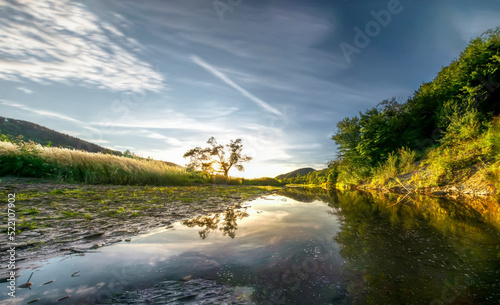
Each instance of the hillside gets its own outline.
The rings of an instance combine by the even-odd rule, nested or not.
[[[40,125],[31,122],[2,117],[0,115],[0,134],[11,136],[15,138],[21,135],[23,136],[23,141],[32,141],[48,147],[49,142],[51,147],[58,147],[79,150],[94,153],[110,153],[117,156],[122,156],[139,160],[148,160],[148,158],[144,158],[136,155],[130,152],[123,153],[119,151],[115,151],[75,137],[55,131]],[[174,163],[166,161],[157,161],[163,163],[168,166],[172,166],[182,169],[183,167]]]
[[[22,134],[24,141],[31,141],[45,145],[52,144],[50,146],[77,149],[95,153],[100,152],[110,152],[116,155],[121,155],[121,152],[111,150],[89,142],[69,135],[58,132],[31,122],[2,117],[0,115],[0,134],[10,135],[15,138]]]
[[[311,168],[301,168],[285,174],[283,174],[276,176],[276,180],[277,179],[293,178],[299,176],[304,176],[312,172],[316,171],[315,169]]]
[[[336,174],[336,184],[338,188],[359,186],[383,189],[394,187],[402,188],[405,192],[418,191],[447,193],[451,192],[481,194],[499,194],[500,184],[500,111],[500,26],[472,40],[464,51],[447,66],[442,68],[432,82],[424,83],[406,100],[388,99],[356,116],[345,118],[337,123],[337,131],[332,137],[338,147],[337,158],[332,164],[331,171]]]

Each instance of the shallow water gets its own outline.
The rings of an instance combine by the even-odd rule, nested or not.
[[[394,206],[389,197],[381,199],[355,193],[336,193],[306,191],[292,189],[276,195],[269,196],[245,203],[248,207],[177,223],[170,229],[162,228],[134,238],[130,243],[122,243],[100,249],[96,253],[52,259],[31,270],[23,270],[17,281],[18,285],[26,281],[33,271],[32,289],[17,289],[15,299],[7,297],[5,288],[0,296],[10,304],[23,304],[34,299],[40,299],[35,304],[51,304],[68,294],[72,297],[56,304],[88,304],[99,303],[122,291],[149,288],[162,281],[189,278],[213,279],[219,284],[248,287],[253,292],[252,301],[257,304],[499,304],[500,297],[500,236],[497,230],[471,211],[458,212],[455,205],[443,200],[429,199],[421,202],[411,201]],[[453,214],[447,208],[454,206]],[[55,282],[41,286],[51,280]]]

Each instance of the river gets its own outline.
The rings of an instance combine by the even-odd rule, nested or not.
[[[22,304],[38,299],[34,304],[95,304],[105,302],[112,304],[210,304],[216,300],[229,304],[500,304],[500,234],[494,208],[475,209],[456,201],[426,197],[398,199],[389,195],[288,188],[278,193],[247,202],[242,207],[177,223],[168,228],[160,228],[125,242],[102,248],[95,252],[55,258],[35,264],[31,269],[21,270],[17,283],[24,283],[33,272],[31,289],[16,289],[16,298],[7,297],[5,288],[1,297],[8,304]]]

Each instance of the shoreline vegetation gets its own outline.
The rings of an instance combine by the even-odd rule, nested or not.
[[[15,138],[9,135],[0,135],[0,176],[12,176],[51,179],[58,182],[93,184],[173,186],[183,186],[205,184],[250,185],[271,185],[278,186],[282,184],[277,180],[272,178],[247,179],[227,177],[205,173],[206,172],[188,170],[183,167],[167,162],[146,158],[139,157],[131,153],[118,156],[108,153],[96,153],[73,149],[43,146],[32,141],[25,141],[21,138]]]
[[[433,81],[423,84],[405,101],[399,101],[395,98],[383,101],[375,107],[338,122],[336,132],[332,137],[338,147],[338,158],[328,163],[328,168],[297,177],[284,179],[284,183],[321,185],[326,188],[349,189],[374,189],[399,193],[424,193],[438,195],[499,196],[500,190],[500,26],[472,40],[466,49],[449,66],[443,67]]]

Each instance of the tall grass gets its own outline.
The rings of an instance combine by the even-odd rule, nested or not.
[[[453,182],[459,171],[464,170],[475,164],[480,164],[487,173],[490,166],[493,170],[495,160],[499,160],[498,150],[495,148],[496,142],[500,136],[499,130],[496,126],[497,122],[493,122],[485,125],[485,129],[482,133],[475,130],[471,131],[472,125],[470,129],[464,128],[453,134],[448,133],[442,140],[442,145],[428,152],[422,165],[427,167],[427,171],[429,174],[427,178],[428,186],[434,186],[446,183]]]
[[[416,169],[417,167],[415,163],[417,159],[417,155],[416,152],[411,150],[411,149],[403,147],[398,151],[399,155],[399,173],[407,173],[412,171]]]
[[[482,172],[481,182],[488,182],[500,195],[500,118],[496,118],[490,123],[478,123],[478,112],[469,110],[462,118],[454,117],[440,142],[439,146],[430,148],[419,156],[422,160],[418,167],[416,162],[417,158],[417,153],[407,148],[400,148],[397,153],[390,153],[386,161],[371,169],[370,174],[367,178],[372,186],[380,186],[387,185],[389,181],[399,175],[413,172],[411,182],[418,187],[431,187],[462,182],[471,177],[475,172],[476,168]],[[346,171],[341,167],[341,182],[352,184],[360,183],[362,179],[351,174],[356,171]],[[350,180],[347,178],[356,178]]]
[[[390,179],[394,178],[398,175],[410,172],[417,168],[415,162],[417,158],[417,153],[408,148],[402,147],[404,148],[399,149],[397,153],[390,153],[386,161],[377,167],[372,169],[371,182],[372,185],[385,185]]]
[[[348,188],[352,186],[361,183],[365,179],[369,177],[370,172],[370,168],[363,167],[359,167],[354,165],[348,164],[342,164],[338,167],[339,172],[336,183],[336,187],[340,189]]]
[[[397,176],[398,172],[398,154],[391,152],[386,161],[377,167],[372,170],[372,184],[378,185],[379,184],[383,185],[391,178]]]
[[[0,175],[13,175],[33,177],[47,177],[56,178],[63,181],[71,181],[95,184],[151,185],[185,185],[197,180],[203,179],[192,173],[187,172],[182,168],[169,165],[161,161],[151,160],[141,160],[100,153],[91,153],[83,151],[61,148],[47,147],[31,142],[22,142],[14,143],[2,141],[0,145]]]

